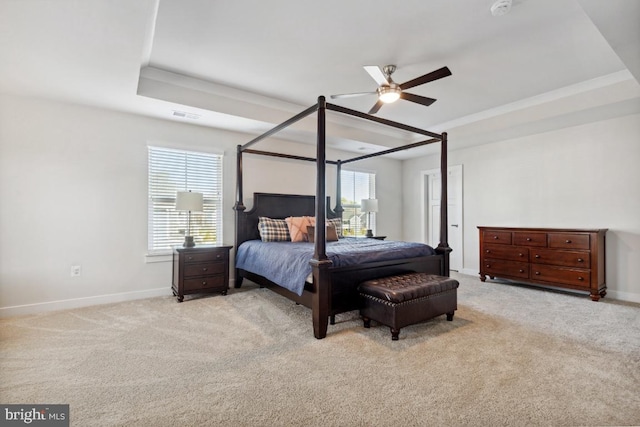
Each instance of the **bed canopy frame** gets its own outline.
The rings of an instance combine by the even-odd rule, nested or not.
[[[244,241],[256,238],[257,230],[254,223],[247,226],[245,210],[243,191],[243,154],[250,154],[283,158],[317,163],[316,197],[308,196],[280,195],[286,200],[298,197],[311,197],[311,203],[315,204],[314,210],[316,221],[314,244],[314,255],[310,261],[313,277],[313,287],[309,292],[299,296],[283,288],[275,287],[273,290],[297,302],[312,308],[314,335],[318,338],[326,337],[328,318],[337,312],[331,306],[331,281],[330,270],[332,263],[326,252],[326,229],[322,225],[326,223],[327,216],[341,218],[343,210],[341,203],[341,169],[343,165],[361,160],[440,142],[441,197],[440,212],[440,241],[435,250],[440,257],[440,274],[449,276],[449,254],[452,250],[448,243],[447,204],[447,132],[440,134],[371,115],[326,102],[325,96],[320,96],[317,103],[243,145],[237,145],[236,203],[233,208],[236,212],[235,225],[235,252]],[[326,160],[326,109],[427,137],[426,140],[344,160]],[[251,149],[254,144],[274,135],[306,117],[317,112],[317,145],[315,158]],[[337,170],[336,206],[333,210],[327,205],[326,184],[326,164],[335,165]],[[235,288],[240,287],[242,280],[237,269]],[[384,269],[386,265],[380,265],[379,269]],[[251,211],[256,210],[255,204]]]

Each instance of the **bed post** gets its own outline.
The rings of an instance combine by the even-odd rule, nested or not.
[[[315,291],[312,295],[312,311],[314,335],[318,340],[326,337],[330,307],[330,285],[328,269],[333,263],[327,258],[326,251],[326,137],[325,131],[326,99],[321,95],[318,99],[317,148],[317,175],[315,205],[316,209],[315,215],[316,219],[314,255],[310,262],[313,274]]]
[[[241,227],[240,215],[242,215],[246,208],[243,203],[243,184],[242,161],[242,145],[237,145],[237,155],[236,188],[236,202],[233,209],[236,211],[235,220],[235,253],[237,256],[237,250],[239,243],[237,240],[239,233],[238,227]],[[242,282],[242,278],[239,273],[238,269],[235,269],[234,284],[234,288],[240,288]]]
[[[449,246],[448,241],[448,216],[447,183],[448,171],[447,150],[447,133],[443,131],[441,142],[441,161],[440,165],[441,175],[441,195],[440,218],[440,242],[435,252],[442,254],[444,259],[443,272],[444,277],[450,275],[449,257],[452,250]]]
[[[338,160],[336,163],[337,167],[336,188],[336,206],[334,211],[337,215],[338,219],[339,217],[342,222],[342,215],[344,210],[342,206],[341,199],[341,169],[342,161]]]

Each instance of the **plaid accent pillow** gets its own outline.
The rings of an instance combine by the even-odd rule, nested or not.
[[[262,241],[266,242],[287,241],[291,241],[290,236],[289,229],[284,219],[274,219],[266,217],[259,217],[258,227],[261,238]]]
[[[342,219],[340,218],[332,218],[326,220],[326,224],[328,225],[332,225],[334,226],[336,231],[339,238],[343,237],[342,232]]]

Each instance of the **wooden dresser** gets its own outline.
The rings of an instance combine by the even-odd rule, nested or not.
[[[229,282],[229,253],[232,246],[221,244],[223,245],[205,245],[187,248],[179,247],[174,248],[173,257],[173,275],[172,290],[179,303],[183,301],[184,295],[189,294],[213,292],[220,292],[226,296]]]
[[[606,295],[605,270],[605,236],[607,229],[566,229],[530,228],[478,227],[480,235],[480,279],[484,282],[487,276],[492,280],[497,277],[522,282],[570,289],[580,291],[587,291],[594,302]]]

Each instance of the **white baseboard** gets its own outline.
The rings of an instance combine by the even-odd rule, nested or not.
[[[609,298],[623,301],[628,302],[636,303],[640,303],[640,294],[618,291],[607,288],[607,294],[605,299]],[[479,278],[479,273],[477,269],[468,269],[462,268],[458,273],[471,276],[476,276],[474,277]]]
[[[47,302],[7,307],[0,307],[0,317],[6,317],[35,314],[60,310],[127,301],[162,296],[167,296],[172,295],[171,288],[167,287],[154,289],[96,296],[71,299]]]

